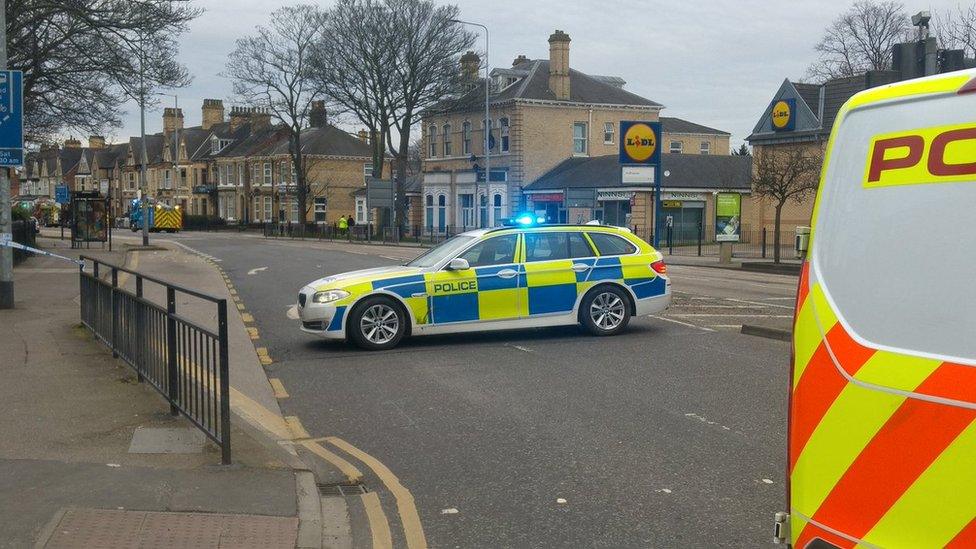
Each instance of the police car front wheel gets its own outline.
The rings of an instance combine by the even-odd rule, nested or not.
[[[614,335],[624,330],[627,326],[631,317],[629,302],[623,291],[612,286],[603,286],[595,289],[585,296],[581,304],[580,313],[582,324],[592,334],[601,336]]]
[[[403,337],[406,331],[406,316],[402,308],[391,299],[384,297],[373,297],[365,300],[355,307],[349,319],[349,334],[354,343],[367,350],[383,350],[395,347]]]

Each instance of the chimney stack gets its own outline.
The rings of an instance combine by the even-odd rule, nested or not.
[[[474,52],[470,50],[460,57],[461,73],[464,80],[477,80],[480,68],[480,56]]]
[[[369,132],[365,129],[360,129],[357,135],[360,141],[364,143],[369,143]]]
[[[231,109],[229,120],[230,124],[230,130],[233,131],[249,121],[250,115],[250,110],[244,107],[234,106]]]
[[[105,146],[105,140],[104,136],[91,135],[88,139],[88,145],[90,149],[103,149]]]
[[[549,73],[549,88],[556,97],[557,100],[570,100],[570,76],[569,55],[570,39],[569,35],[562,31],[557,29],[549,38],[550,50]]]
[[[224,107],[221,99],[204,99],[202,109],[202,121],[201,126],[203,130],[210,130],[215,124],[224,123]]]
[[[81,143],[79,140],[72,138],[65,139],[64,144],[64,149],[76,149],[81,147]]]
[[[250,109],[250,120],[252,128],[252,131],[264,130],[270,128],[271,124],[271,115],[267,108],[254,107]]]
[[[513,61],[512,66],[513,68],[517,67],[520,64],[529,60],[528,59],[525,55],[520,55]]]
[[[314,128],[324,128],[327,124],[327,111],[324,100],[317,100],[311,102],[309,117],[310,126]]]
[[[183,122],[184,120],[182,109],[168,107],[164,108],[163,119],[163,132],[170,135],[174,130],[183,128],[184,126]]]

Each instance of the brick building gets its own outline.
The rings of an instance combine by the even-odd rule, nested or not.
[[[585,74],[570,67],[570,36],[558,29],[549,38],[550,58],[533,60],[520,55],[509,68],[496,68],[490,74],[489,121],[484,121],[484,81],[476,78],[480,59],[472,51],[461,57],[461,72],[468,80],[468,91],[422,113],[422,180],[419,191],[411,197],[410,224],[439,232],[451,227],[494,226],[521,210],[546,210],[555,221],[567,221],[568,207],[558,192],[528,193],[525,187],[568,159],[599,157],[618,153],[620,120],[662,121],[664,152],[729,155],[729,134],[676,118],[659,117],[663,105],[623,89],[626,83],[621,77]],[[490,173],[486,182],[484,145],[486,126],[489,132]]]

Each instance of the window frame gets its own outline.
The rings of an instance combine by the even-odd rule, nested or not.
[[[442,140],[443,156],[446,158],[453,156],[451,135],[452,127],[451,123],[445,123],[442,127]]]
[[[467,155],[471,154],[471,148],[472,126],[470,120],[465,120],[462,124],[462,154]]]
[[[573,143],[573,156],[588,156],[589,151],[588,146],[588,123],[584,121],[573,121],[573,131],[572,135]],[[582,128],[581,136],[577,137],[576,132],[577,128]],[[578,144],[582,142],[582,150],[579,150]]]
[[[584,231],[592,247],[594,252],[598,254],[597,257],[620,257],[638,254],[641,251],[639,247],[622,236],[606,232],[592,231]],[[600,247],[594,237],[594,235],[620,240],[630,246],[632,250],[626,253],[612,253],[604,254],[600,249]]]
[[[707,155],[711,154],[710,147],[711,143],[708,141],[702,141],[700,142],[700,146],[699,153],[702,155]]]
[[[437,136],[438,130],[436,124],[430,124],[428,128],[428,158],[437,158]]]
[[[604,134],[604,144],[612,145],[615,141],[615,124],[612,122],[605,122],[603,134]]]
[[[500,152],[505,153],[510,152],[510,119],[507,117],[502,117],[499,119],[500,135]]]
[[[492,267],[502,265],[512,265],[517,264],[516,259],[518,255],[518,251],[520,246],[519,233],[510,233],[512,234],[498,235],[480,239],[475,242],[457,254],[454,259],[461,258],[479,246],[486,244],[492,240],[508,238],[514,238],[515,240],[512,250],[511,261],[506,261],[487,264],[476,264],[468,260],[469,264],[471,268],[488,267]]]
[[[683,154],[683,142],[678,140],[671,140],[669,143],[669,153],[674,154]]]

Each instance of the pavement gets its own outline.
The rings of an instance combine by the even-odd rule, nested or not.
[[[233,466],[220,465],[220,451],[184,418],[170,416],[167,402],[146,384],[137,381],[134,371],[118,359],[79,322],[78,266],[58,259],[34,256],[15,268],[16,309],[0,311],[0,365],[6,381],[0,385],[0,509],[0,547],[96,547],[107,546],[258,547],[348,547],[353,542],[342,508],[322,500],[309,467],[299,459],[291,441],[296,437],[279,409],[275,388],[269,383],[242,314],[230,314]],[[169,249],[138,250],[119,238],[113,253],[96,248],[83,253],[116,264],[153,272],[153,276],[228,298],[235,312],[232,293],[213,263],[170,244]],[[178,306],[181,314],[199,322],[215,321],[213,307],[181,300]],[[41,248],[74,258],[80,253],[56,238],[38,238]],[[161,292],[146,282],[146,297],[159,301]],[[121,276],[119,281],[128,288],[134,286],[134,277]]]
[[[259,333],[266,371],[289,396],[278,403],[294,429],[300,431],[298,454],[327,452],[329,462],[368,494],[344,499],[354,540],[370,535],[374,546],[437,547],[539,547],[756,546],[768,540],[771,516],[785,506],[785,430],[789,345],[785,342],[739,334],[743,324],[760,323],[789,328],[797,277],[669,263],[675,294],[674,307],[658,317],[636,319],[627,332],[615,338],[595,339],[568,328],[414,338],[390,352],[366,353],[340,342],[323,342],[300,332],[289,314],[299,288],[312,279],[348,270],[400,263],[420,253],[416,248],[262,238],[258,236],[184,233],[165,237],[194,250],[220,266]]]

